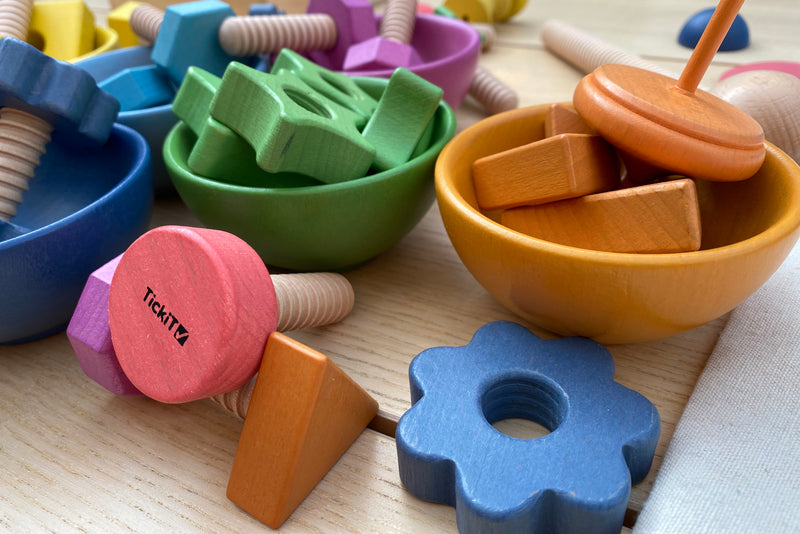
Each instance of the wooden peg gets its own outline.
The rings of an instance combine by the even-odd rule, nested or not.
[[[378,403],[344,372],[324,355],[279,333],[272,333],[268,339],[249,405],[227,488],[228,498],[249,513],[276,530],[290,515],[362,432],[378,412]]]
[[[376,153],[372,167],[379,171],[387,170],[401,165],[409,160],[414,150],[419,144],[438,106],[443,94],[443,90],[406,69],[398,67],[392,75],[379,101],[376,109],[361,133],[367,141],[375,147]]]
[[[38,48],[46,55],[59,60],[68,61],[91,52],[95,46],[95,29],[94,16],[83,0],[51,0],[34,2],[28,33],[28,38],[32,44],[42,44]]]
[[[28,33],[34,3],[33,0],[0,0],[0,38],[5,37],[13,37],[20,40],[26,40]]]
[[[749,178],[759,169],[765,157],[764,136],[761,126],[747,114],[717,97],[698,89],[698,85],[743,0],[722,0],[680,77],[677,81],[652,72],[628,66],[611,64],[602,66],[583,78],[575,90],[573,101],[576,109],[589,124],[621,151],[673,173],[716,181],[735,181]]]
[[[698,202],[694,182],[688,178],[633,187],[535,206],[514,208],[501,213],[501,224],[529,236],[573,247],[612,252],[649,253],[664,253],[697,251],[701,244],[701,228]]]
[[[122,256],[112,279],[108,300],[109,323],[114,351],[124,373],[135,387],[144,394],[162,402],[187,402],[231,391],[245,384],[257,371],[268,335],[275,330],[297,329],[337,322],[349,313],[354,301],[352,287],[343,276],[332,273],[293,274],[272,278],[258,255],[247,243],[232,234],[217,230],[171,226],[164,226],[147,232],[133,243]]]
[[[473,164],[473,178],[478,205],[484,210],[502,209],[528,205],[535,205],[613,189],[619,184],[620,174],[619,162],[614,149],[600,137],[586,134],[562,134],[478,159]]]
[[[568,133],[579,134],[597,135],[596,131],[588,125],[572,106],[561,103],[554,103],[550,107],[546,116],[544,125],[546,137]]]

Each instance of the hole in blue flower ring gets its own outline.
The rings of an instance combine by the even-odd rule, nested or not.
[[[291,88],[284,88],[284,91],[289,98],[299,106],[310,112],[328,119],[332,119],[333,115],[322,102],[317,100],[309,94],[302,93]]]
[[[496,430],[511,437],[522,439],[535,439],[544,436],[557,429],[566,416],[568,402],[566,394],[557,383],[541,375],[519,375],[502,377],[487,388],[482,397],[481,402],[484,417]]]

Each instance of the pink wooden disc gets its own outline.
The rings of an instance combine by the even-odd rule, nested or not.
[[[786,61],[764,61],[740,65],[727,70],[719,78],[720,81],[743,72],[755,70],[771,70],[783,72],[793,75],[800,78],[800,62]]]
[[[268,336],[277,326],[278,312],[275,292],[269,273],[257,253],[240,238],[223,231],[175,226],[165,226],[149,231],[133,243],[123,255],[112,280],[109,296],[109,319],[113,344],[121,366],[129,379],[143,394],[160,401],[172,403],[187,402],[231,391],[245,384],[257,371]]]

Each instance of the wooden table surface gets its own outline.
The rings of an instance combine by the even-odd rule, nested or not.
[[[31,343],[0,348],[0,530],[14,532],[256,532],[268,529],[225,498],[225,490],[242,423],[208,400],[168,406],[145,398],[115,397],[84,376],[63,333]],[[342,323],[288,334],[328,356],[376,398],[384,415],[396,419],[410,406],[407,367],[415,355],[429,347],[466,344],[480,325],[502,319],[523,322],[494,301],[464,268],[450,244],[435,204],[419,225],[391,250],[347,274],[357,295],[354,310]],[[585,0],[570,2],[531,2],[514,18],[496,26],[498,41],[480,62],[519,93],[521,106],[569,100],[582,74],[546,51],[539,40],[539,29],[546,19],[560,18],[665,67],[679,72],[691,51],[676,44],[677,35],[686,18],[710,4],[688,0]],[[368,428],[280,529],[287,532],[457,532],[454,509],[417,500],[404,490],[399,480],[395,445],[391,436]],[[653,466],[647,479],[633,488],[626,525],[630,527],[647,496],[682,410],[725,322],[723,317],[689,332],[659,341],[608,347],[615,359],[617,381],[646,395],[659,408],[663,429]],[[751,29],[751,44],[746,50],[719,54],[704,80],[710,84],[729,66],[760,60],[800,60],[800,4],[795,0],[749,0],[740,11]],[[177,198],[158,198],[151,224],[200,225]],[[457,110],[459,130],[484,117],[483,112],[469,100]],[[553,337],[527,323],[538,335]]]

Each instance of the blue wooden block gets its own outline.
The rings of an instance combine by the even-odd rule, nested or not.
[[[279,8],[276,4],[270,3],[254,3],[249,6],[248,15],[251,16],[268,16],[284,14],[286,12]]]
[[[413,406],[403,415],[397,427],[396,438],[400,476],[405,488],[419,498],[455,506],[459,532],[550,533],[619,533],[632,485],[647,476],[661,429],[657,409],[641,395],[615,382],[613,357],[602,345],[585,338],[542,340],[517,323],[493,322],[481,327],[467,346],[426,349],[412,361],[409,372]],[[552,432],[537,439],[513,438],[494,428],[491,424],[509,418],[529,419],[546,427]]]
[[[700,11],[691,16],[684,25],[681,30],[678,37],[678,42],[683,46],[690,48],[695,48],[699,40],[710,20],[714,12],[715,8],[709,8]],[[745,48],[749,45],[749,29],[747,24],[740,14],[737,14],[718,50],[721,51],[733,51]]]
[[[0,107],[7,106],[30,113],[50,123],[54,128],[52,139],[71,146],[95,146],[103,144],[108,138],[119,110],[119,103],[113,96],[98,88],[92,76],[79,67],[57,60],[44,54],[31,45],[14,38],[8,37],[0,39]]]
[[[222,76],[228,64],[237,59],[224,51],[220,45],[218,35],[219,27],[226,18],[236,15],[228,4],[215,0],[201,0],[201,1],[172,5],[167,8],[154,45],[151,57],[152,61],[165,69],[169,77],[176,85],[180,85],[189,66],[198,66],[218,76]]]
[[[116,97],[120,104],[120,111],[127,111],[140,110],[168,103],[174,98],[174,91],[171,84],[158,66],[153,64],[143,66],[124,69],[99,83],[99,87]]]
[[[29,229],[18,225],[8,221],[0,220],[0,242],[22,235],[30,231]]]

